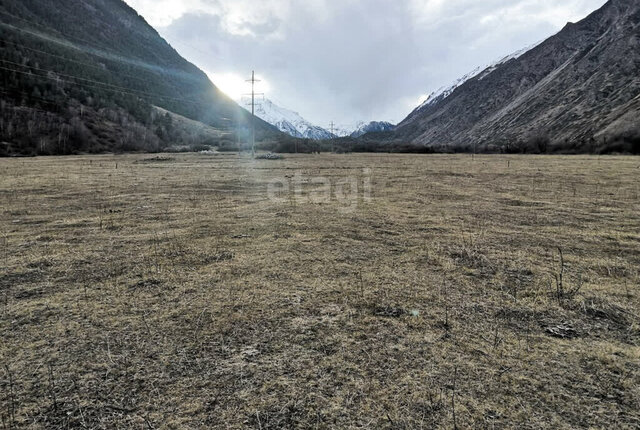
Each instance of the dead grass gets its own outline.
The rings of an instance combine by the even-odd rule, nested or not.
[[[638,428],[640,424],[639,274],[640,260],[640,159],[631,157],[431,156],[399,155],[289,156],[284,160],[252,160],[234,155],[184,155],[158,156],[130,155],[0,160],[0,428],[488,428]],[[362,167],[373,169],[373,199],[361,201],[352,214],[338,209],[338,203],[302,204],[290,198],[277,203],[267,199],[268,180],[302,172],[304,176],[325,175],[336,181],[348,175],[362,175]],[[557,281],[561,272],[564,294],[559,295]],[[313,184],[303,184],[303,193],[314,191]]]

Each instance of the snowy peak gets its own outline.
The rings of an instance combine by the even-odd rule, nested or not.
[[[326,129],[315,125],[304,119],[299,113],[279,106],[270,100],[266,99],[256,101],[255,108],[255,115],[266,122],[276,127],[281,131],[294,137],[319,140],[331,139],[341,137],[352,137],[356,138],[368,133],[393,130],[395,126],[389,122],[379,121],[366,122],[358,121],[347,125],[334,127],[333,133]],[[249,111],[251,110],[251,105],[245,100],[240,104]]]
[[[382,132],[394,130],[395,126],[389,122],[381,121],[371,121],[373,122],[365,123],[361,124],[357,129],[350,134],[350,136],[355,138],[360,137],[368,133]]]
[[[339,125],[334,128],[334,134],[338,137],[349,137],[357,130],[365,125],[366,123],[362,121],[357,121],[352,123]]]
[[[255,115],[266,122],[276,127],[281,131],[294,137],[311,139],[316,140],[330,139],[334,137],[330,132],[305,120],[301,115],[294,111],[283,108],[277,105],[268,99],[256,101],[255,108]],[[250,111],[251,107],[250,103],[244,102],[240,104],[246,109]]]

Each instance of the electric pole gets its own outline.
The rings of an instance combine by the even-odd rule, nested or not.
[[[332,153],[335,152],[334,143],[334,138],[336,137],[334,133],[335,124],[332,120],[330,123],[330,128],[332,147]]]
[[[255,86],[256,82],[260,82],[260,80],[255,79],[255,71],[252,71],[252,75],[250,79],[245,82],[251,82],[251,116],[252,114],[251,123],[251,141],[252,155],[255,156],[255,96],[257,95],[255,92]]]

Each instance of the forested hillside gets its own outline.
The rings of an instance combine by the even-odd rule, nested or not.
[[[0,143],[0,154],[65,154],[79,152],[125,151],[139,150],[154,151],[188,142],[227,146],[248,137],[250,115],[219,91],[199,69],[184,59],[130,7],[120,0],[3,0],[0,4]],[[281,133],[258,119],[258,139],[277,139]],[[185,121],[175,125],[175,119],[155,106],[205,124],[210,127],[185,127]]]

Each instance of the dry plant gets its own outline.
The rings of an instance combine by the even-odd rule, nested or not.
[[[292,155],[283,160],[258,160],[233,154],[211,156],[199,154],[141,155],[0,159],[0,429],[79,428],[271,428],[523,428],[636,428],[640,419],[639,318],[640,216],[638,212],[638,158],[629,157],[346,154],[342,155]],[[267,198],[267,184],[300,173],[325,177],[334,185],[366,167],[372,170],[372,198],[345,214],[337,200],[314,205],[283,192],[277,202]],[[312,191],[312,184],[304,183],[303,194]]]

